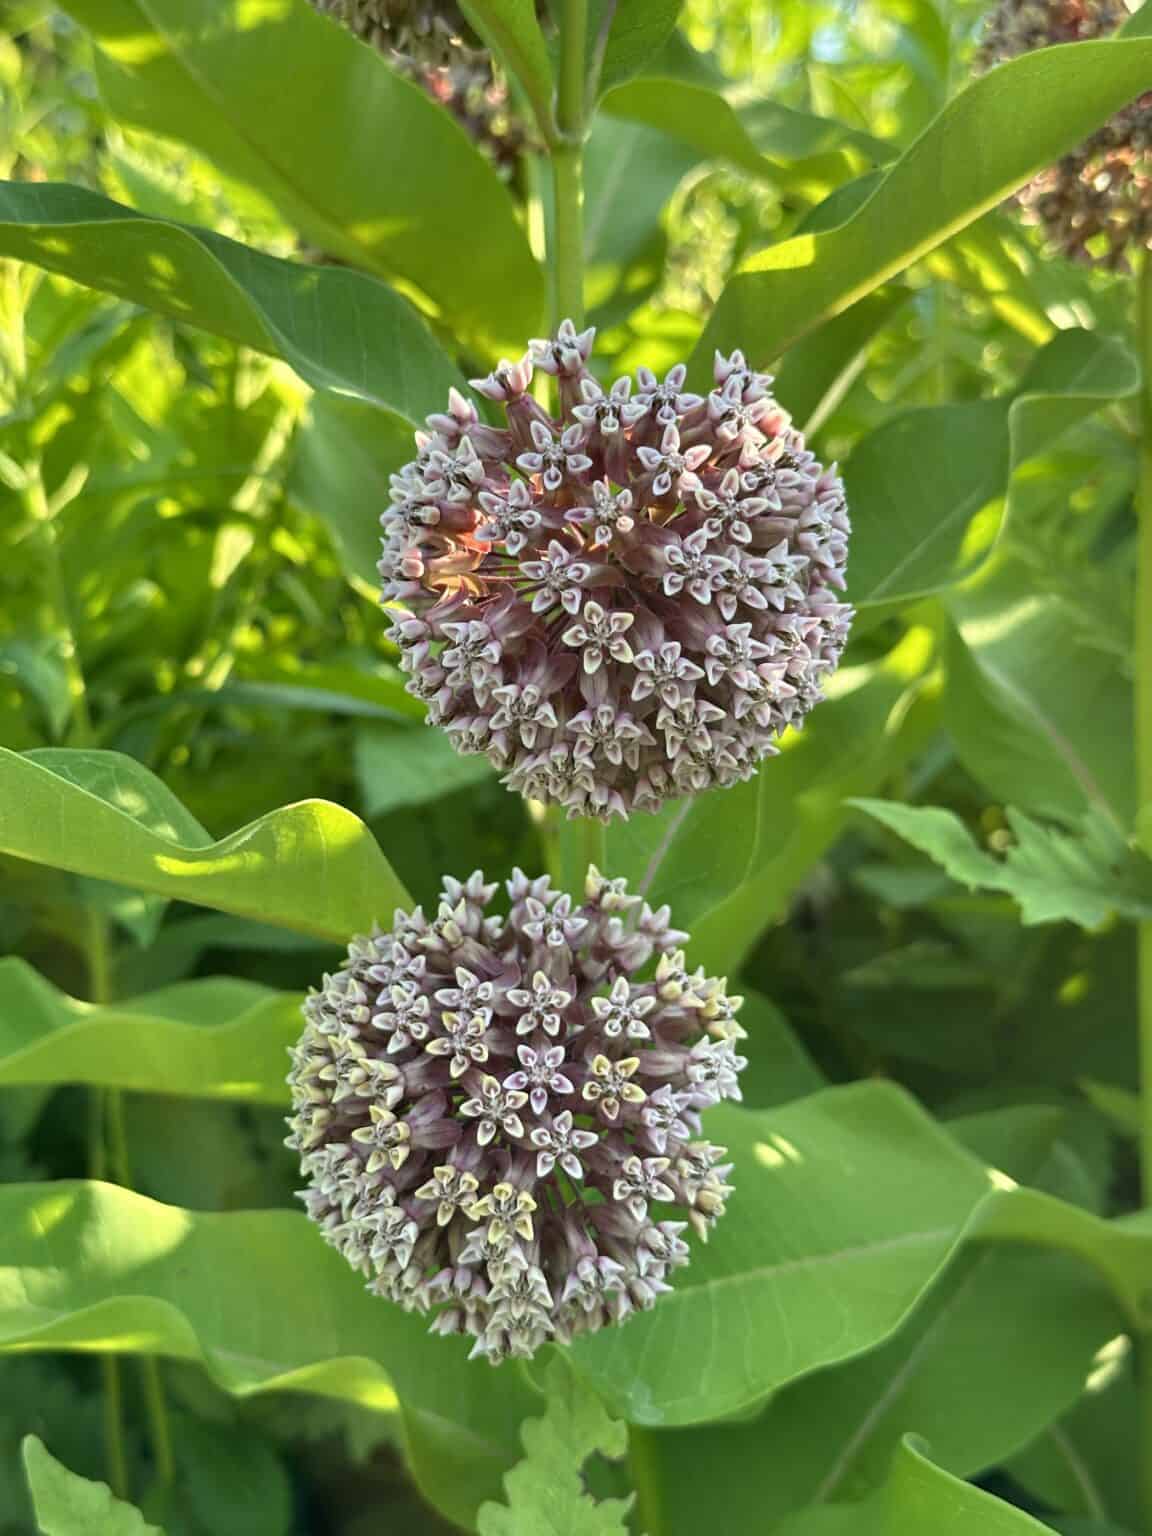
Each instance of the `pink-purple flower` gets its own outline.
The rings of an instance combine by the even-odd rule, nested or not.
[[[521,362],[503,362],[475,389],[504,411],[504,425],[493,426],[457,391],[417,438],[418,456],[393,478],[380,571],[408,686],[461,752],[487,754],[511,788],[533,799],[562,804],[570,814],[609,818],[750,777],[787,727],[800,724],[840,659],[852,612],[835,594],[843,587],[849,525],[841,481],[815,459],[770,390],[771,378],[748,367],[741,353],[715,359],[715,388],[706,396],[689,393],[682,364],[660,379],[644,368],[604,389],[588,368],[594,334],[564,323],[555,338],[534,341]],[[560,414],[554,418],[528,391],[536,368],[556,376]]]
[[[437,914],[397,912],[391,931],[352,941],[345,965],[306,1000],[304,1034],[292,1053],[290,1138],[309,1184],[300,1197],[325,1238],[368,1278],[369,1289],[409,1309],[435,1314],[432,1331],[473,1335],[476,1353],[495,1361],[617,1321],[653,1304],[690,1253],[681,1236],[688,1224],[705,1236],[729,1195],[723,1149],[701,1139],[701,1112],[724,1098],[739,1099],[740,1028],[723,982],[688,968],[666,909],[654,910],[593,868],[579,903],[517,873],[507,885],[508,916],[490,911],[497,888],[477,873],[464,882],[447,880]]]

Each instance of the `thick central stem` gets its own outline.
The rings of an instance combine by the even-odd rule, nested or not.
[[[563,0],[556,112],[558,137],[551,147],[554,195],[554,216],[552,260],[554,323],[568,317],[579,327],[583,318],[583,152],[585,132],[587,78],[586,44],[587,0]]]
[[[1142,364],[1140,472],[1137,494],[1138,544],[1134,639],[1136,774],[1140,834],[1147,852],[1152,831],[1152,254],[1146,255],[1141,274],[1138,316]],[[1141,1070],[1141,1157],[1143,1205],[1152,1205],[1152,920],[1139,924],[1139,1023]],[[1152,1535],[1152,1332],[1143,1334],[1137,1364],[1140,1379],[1142,1471],[1146,1530]]]

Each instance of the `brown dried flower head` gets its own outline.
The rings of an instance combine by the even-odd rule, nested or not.
[[[1022,188],[1015,199],[1027,220],[1040,228],[1047,242],[1073,260],[1111,270],[1127,270],[1137,250],[1152,248],[1152,95],[1150,91],[1119,112],[1101,129]],[[1041,47],[1110,36],[1130,15],[1124,0],[1002,0],[987,18],[984,38],[977,53],[977,67],[981,70]]]
[[[706,397],[687,392],[682,364],[660,379],[645,368],[604,390],[587,368],[594,332],[563,323],[555,340],[532,341],[528,356],[472,383],[481,394],[503,406],[507,424],[493,427],[457,391],[417,438],[418,456],[392,479],[392,503],[384,515],[383,598],[408,610],[393,625],[409,687],[462,753],[486,753],[512,789],[575,814],[606,819],[750,777],[785,727],[801,723],[842,654],[852,610],[834,596],[843,587],[849,525],[841,480],[817,461],[770,391],[771,378],[748,368],[741,352],[715,358],[715,386]],[[557,376],[561,414],[555,418],[528,393],[535,367]]]
[[[727,997],[724,982],[688,969],[666,907],[656,911],[592,868],[581,903],[517,872],[506,888],[512,907],[506,919],[487,911],[497,888],[476,871],[464,884],[447,878],[438,915],[397,912],[391,932],[353,940],[346,963],[305,1003],[306,1028],[292,1055],[290,1137],[310,1186],[300,1196],[325,1238],[370,1280],[368,1289],[409,1309],[436,1313],[431,1331],[474,1335],[474,1352],[495,1362],[623,1319],[667,1291],[670,1270],[688,1262],[687,1223],[703,1237],[725,1209],[724,1150],[700,1138],[700,1111],[724,1098],[739,1099],[739,998]]]
[[[459,8],[449,0],[309,0],[315,9],[332,17],[385,56],[396,69],[420,85],[430,96],[448,109],[475,142],[504,171],[514,166],[527,144],[526,127],[511,108],[507,86],[494,70],[492,57],[475,36]]]

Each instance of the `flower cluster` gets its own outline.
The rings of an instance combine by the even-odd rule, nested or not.
[[[313,7],[333,18],[382,53],[397,70],[411,78],[452,113],[481,149],[506,171],[516,164],[527,143],[526,128],[510,108],[507,86],[494,72],[491,55],[479,44],[458,7],[449,0],[309,0]]]
[[[415,1311],[438,1309],[431,1331],[474,1335],[474,1353],[496,1362],[625,1318],[669,1289],[669,1271],[687,1262],[686,1223],[703,1235],[725,1208],[723,1149],[700,1138],[700,1111],[724,1098],[739,1099],[738,999],[726,995],[724,982],[688,969],[666,909],[656,911],[592,868],[581,904],[518,872],[506,886],[512,908],[505,919],[487,912],[496,889],[477,871],[464,883],[447,879],[437,916],[398,912],[391,932],[353,940],[346,963],[305,1004],[306,1028],[292,1054],[290,1138],[309,1183],[301,1198],[326,1239],[369,1279],[369,1289]],[[680,1207],[686,1220],[671,1219],[660,1207]]]
[[[1041,229],[1047,241],[1072,259],[1114,270],[1126,270],[1136,250],[1152,248],[1152,95],[1150,91],[1116,114],[1102,129],[1027,184],[1015,196],[1026,218]],[[1130,15],[1123,0],[1002,0],[989,15],[977,62],[980,69],[1046,46],[1108,36]]]
[[[715,358],[714,387],[705,397],[686,390],[682,364],[661,380],[645,368],[604,390],[587,368],[594,333],[563,323],[555,339],[535,341],[522,361],[502,364],[473,387],[504,408],[505,426],[492,426],[457,391],[417,438],[417,457],[392,479],[392,503],[384,515],[383,598],[408,610],[393,622],[409,687],[462,753],[487,753],[512,790],[601,820],[750,777],[786,726],[800,723],[840,659],[852,613],[832,590],[843,588],[849,526],[841,481],[817,461],[770,391],[771,378],[748,367],[741,352]],[[528,391],[536,368],[557,377],[561,415],[554,419]]]

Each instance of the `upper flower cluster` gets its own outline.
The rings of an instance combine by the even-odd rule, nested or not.
[[[1152,247],[1152,95],[1150,91],[1116,114],[1105,126],[1022,188],[1015,197],[1026,217],[1041,228],[1047,240],[1072,259],[1124,271],[1137,250]],[[980,69],[1046,46],[1109,36],[1129,17],[1124,0],[1002,0],[989,14],[977,61]]]
[[[660,379],[645,368],[603,390],[587,367],[594,332],[563,323],[555,339],[532,341],[527,356],[472,384],[504,410],[506,425],[492,426],[457,392],[416,438],[418,456],[393,478],[380,568],[384,599],[408,608],[393,623],[409,685],[461,752],[486,753],[519,793],[566,806],[570,814],[606,818],[749,777],[787,725],[800,723],[840,658],[852,612],[832,591],[843,587],[849,525],[841,481],[815,459],[770,390],[771,378],[748,367],[741,352],[715,358],[714,388],[705,397],[688,391],[682,364]],[[556,419],[528,392],[536,368],[557,377],[561,413]]]
[[[431,1330],[474,1334],[475,1349],[495,1362],[624,1318],[668,1289],[667,1274],[688,1260],[684,1223],[655,1214],[652,1205],[678,1206],[702,1236],[725,1208],[723,1149],[700,1139],[700,1111],[723,1098],[739,1099],[738,998],[727,997],[723,981],[688,971],[666,908],[656,911],[592,868],[581,904],[518,872],[506,887],[512,905],[507,919],[486,912],[497,888],[476,871],[464,884],[448,878],[437,917],[398,912],[391,933],[353,940],[345,966],[305,1003],[306,1029],[293,1053],[291,1137],[310,1185],[301,1195],[327,1240],[370,1279],[369,1289],[422,1313],[442,1304]]]

